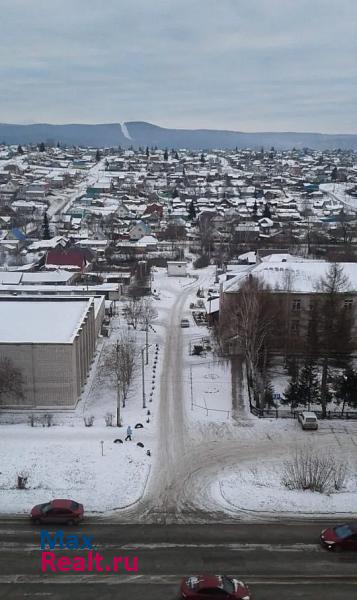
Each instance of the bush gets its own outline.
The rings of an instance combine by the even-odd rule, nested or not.
[[[113,425],[114,415],[111,413],[106,413],[105,418],[104,416],[106,426],[108,427],[112,427]]]
[[[29,476],[27,472],[22,472],[17,475],[17,489],[26,489],[27,481],[28,483],[28,478]]]
[[[347,468],[345,464],[338,460],[330,454],[320,454],[312,448],[304,448],[296,451],[293,457],[285,462],[282,478],[282,482],[284,486],[291,490],[309,490],[321,493],[329,493],[335,490],[340,490],[343,486],[345,480]]]
[[[95,417],[92,415],[90,416],[84,417],[84,422],[86,427],[90,427],[93,426],[94,421]]]
[[[210,260],[208,255],[203,255],[199,257],[193,262],[193,265],[196,270],[197,269],[207,267],[209,264],[210,266]]]
[[[53,424],[53,414],[49,413],[47,413],[43,415],[42,423],[43,427],[48,426],[46,427],[51,427]]]

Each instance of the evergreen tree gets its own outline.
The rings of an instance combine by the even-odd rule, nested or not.
[[[270,207],[268,202],[266,202],[264,206],[263,217],[271,219],[271,214]]]
[[[176,150],[174,156],[175,160],[179,160],[179,156],[177,151]]]
[[[96,162],[99,162],[101,159],[101,154],[99,149],[97,149],[96,152],[95,158]]]
[[[17,153],[20,155],[23,155],[24,153],[23,149],[21,145],[18,145],[17,149]]]
[[[276,403],[274,400],[274,388],[271,382],[269,380],[266,384],[264,392],[263,403],[264,401],[264,406],[266,406],[269,408],[274,408],[276,407]]]
[[[300,398],[300,404],[302,404],[310,409],[311,404],[316,404],[320,403],[320,391],[319,384],[317,376],[317,370],[315,364],[310,360],[305,363],[305,364],[300,373],[298,383],[298,387]]]
[[[205,164],[205,156],[203,152],[202,151],[200,158],[200,160],[201,164]]]
[[[342,408],[341,413],[343,416],[346,405],[353,408],[357,408],[357,372],[350,367],[345,369],[343,374],[336,377],[334,382],[335,394],[336,401],[338,404],[342,403]]]
[[[253,213],[253,219],[256,219],[257,215],[258,206],[257,203],[256,198],[252,209]]]
[[[164,160],[167,161],[168,161],[168,156],[169,158],[167,147],[164,152]]]
[[[146,158],[149,159],[150,153],[148,145],[146,148],[145,154],[146,152]]]
[[[338,174],[337,167],[335,166],[332,171],[331,174],[331,179],[332,181],[336,181],[337,179]]]
[[[284,404],[290,405],[291,412],[292,411],[297,408],[301,402],[301,398],[300,394],[298,378],[297,374],[292,377],[286,390],[281,401]]]
[[[192,199],[188,209],[188,214],[189,218],[191,221],[195,219],[196,217],[196,211],[193,200]]]
[[[44,152],[46,148],[45,149],[45,145],[44,142],[41,142],[38,147],[39,152]]]
[[[51,239],[50,229],[49,226],[49,222],[47,212],[45,212],[43,220],[43,238],[44,240],[48,240]]]

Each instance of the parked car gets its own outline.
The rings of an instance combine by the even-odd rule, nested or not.
[[[253,600],[247,585],[235,578],[231,578],[223,575],[203,575],[201,576],[191,576],[183,579],[180,587],[181,598],[189,600],[200,600],[216,598],[223,600]]]
[[[302,429],[307,430],[317,430],[318,428],[318,422],[317,417],[315,412],[309,411],[305,411],[298,414],[298,419],[301,425]]]
[[[68,524],[75,524],[83,520],[84,512],[83,505],[72,500],[66,499],[54,499],[52,501],[34,506],[31,511],[30,516],[33,523],[40,524],[45,523]]]
[[[181,328],[185,328],[190,327],[190,323],[188,319],[184,318],[183,320],[182,318],[180,324]]]
[[[340,524],[332,528],[325,529],[321,532],[320,539],[322,546],[332,551],[349,550],[357,550],[357,524]]]

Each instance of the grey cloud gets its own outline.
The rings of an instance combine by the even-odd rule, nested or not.
[[[356,76],[355,57],[357,53],[356,27],[357,7],[354,0],[313,0],[187,0],[108,0],[104,3],[91,0],[2,0],[0,31],[0,105],[2,121],[102,122],[146,119],[160,124],[174,126],[229,128],[241,130],[276,129],[356,132]]]

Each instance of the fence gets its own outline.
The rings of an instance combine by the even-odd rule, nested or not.
[[[250,412],[256,416],[260,418],[291,418],[296,419],[300,411],[292,411],[288,409],[280,408],[272,408],[260,409],[250,403]],[[353,420],[357,420],[357,411],[344,411],[343,413],[340,411],[327,411],[325,419],[328,420],[336,419]],[[315,413],[318,419],[323,419],[323,414],[321,410],[314,410],[313,412]]]

